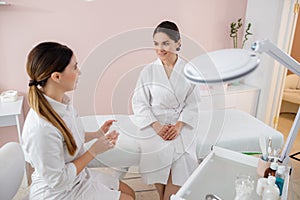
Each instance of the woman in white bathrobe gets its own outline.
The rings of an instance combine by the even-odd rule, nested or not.
[[[158,25],[154,31],[153,37],[155,49],[158,59],[144,68],[139,77],[133,97],[132,103],[134,114],[134,120],[141,129],[139,142],[141,147],[140,171],[146,184],[155,184],[161,199],[167,199],[179,189],[198,165],[196,154],[196,130],[198,116],[197,103],[199,96],[199,92],[195,86],[185,80],[183,73],[183,69],[186,62],[177,55],[181,45],[180,35],[177,26],[173,22],[165,21]]]
[[[27,65],[27,72],[30,78],[28,98],[31,108],[28,114],[24,125],[22,137],[25,157],[34,169],[32,176],[32,181],[29,198],[35,200],[47,199],[60,200],[79,200],[113,199],[134,200],[134,193],[132,189],[117,179],[99,172],[91,170],[85,167],[96,155],[113,148],[118,137],[118,133],[113,131],[104,135],[112,124],[113,120],[107,121],[98,131],[94,132],[85,133],[79,117],[75,110],[69,102],[68,98],[64,93],[74,89],[80,72],[77,66],[76,58],[73,54],[72,50],[65,46],[54,42],[45,42],[35,46],[28,56]],[[87,150],[83,148],[84,142],[88,141],[96,138],[96,142]]]

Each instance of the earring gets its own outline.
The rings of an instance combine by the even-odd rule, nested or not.
[[[180,51],[181,44],[180,43],[179,47],[176,48],[176,51]]]

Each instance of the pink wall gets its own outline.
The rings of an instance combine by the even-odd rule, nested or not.
[[[177,23],[182,34],[201,45],[205,50],[209,51],[224,48],[232,47],[232,41],[229,37],[229,23],[245,16],[247,0],[209,0],[194,0],[184,1],[180,0],[150,1],[131,0],[127,1],[112,0],[108,1],[98,0],[87,2],[83,0],[53,0],[49,1],[31,0],[8,0],[12,6],[0,6],[0,82],[0,92],[9,89],[15,89],[26,95],[28,80],[25,68],[26,57],[29,51],[33,46],[42,41],[56,41],[66,44],[73,49],[77,57],[79,65],[85,63],[88,57],[100,44],[117,35],[131,30],[149,27],[153,28],[163,20],[171,20]],[[116,83],[128,84],[126,96],[134,88],[135,80],[128,80],[128,77],[136,78],[141,65],[149,62],[155,58],[155,54],[150,49],[127,54],[117,58],[106,72],[110,76],[105,76],[92,86],[95,91],[95,99],[94,112],[98,114],[108,114],[114,112],[131,112],[126,106],[128,102],[127,96],[120,108],[115,111],[111,106],[114,96],[112,90],[116,89]],[[0,128],[0,144],[15,139],[11,134],[16,132],[14,128]],[[92,114],[83,110],[79,109],[81,114]],[[124,79],[124,73],[132,73]],[[151,35],[144,40],[152,41]],[[29,110],[26,101],[24,110]],[[107,54],[115,49],[107,49]],[[125,42],[135,43],[134,40]],[[120,87],[117,87],[120,96]],[[120,43],[120,48],[125,44]],[[107,56],[104,52],[103,58]]]

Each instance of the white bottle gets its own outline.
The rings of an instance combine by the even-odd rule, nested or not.
[[[257,182],[256,193],[260,196],[262,196],[263,191],[265,186],[267,185],[267,180],[269,179],[265,178],[259,178]]]
[[[279,198],[279,189],[275,184],[276,178],[273,176],[269,176],[268,179],[267,184],[264,188],[262,196],[262,200],[278,200]]]

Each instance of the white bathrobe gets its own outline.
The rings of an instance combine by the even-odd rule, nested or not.
[[[119,180],[104,174],[85,168],[77,175],[76,168],[72,161],[81,155],[86,151],[83,147],[84,141],[84,130],[80,118],[77,113],[71,105],[66,102],[70,101],[65,97],[66,104],[58,102],[46,96],[45,97],[54,109],[62,118],[71,131],[76,142],[78,148],[74,156],[69,155],[63,136],[54,126],[47,121],[41,118],[35,111],[31,109],[28,114],[24,125],[22,137],[23,143],[23,148],[26,161],[30,163],[35,170],[32,176],[32,183],[30,187],[30,199],[33,200],[49,199],[58,200],[72,199],[76,200],[119,199],[120,193],[118,190],[119,186]]]
[[[144,68],[141,73],[133,96],[132,103],[135,123],[141,128],[139,142],[141,147],[140,172],[145,183],[150,184],[157,183],[166,184],[171,170],[173,184],[181,186],[187,179],[198,165],[196,154],[196,130],[198,115],[198,108],[197,103],[200,97],[198,87],[186,81],[184,77],[183,70],[186,62],[178,57],[178,59],[169,78],[168,78],[160,59],[158,59]],[[165,141],[155,132],[151,126],[156,120],[163,124],[174,124],[178,121],[182,121],[185,124],[177,138],[171,141]]]

